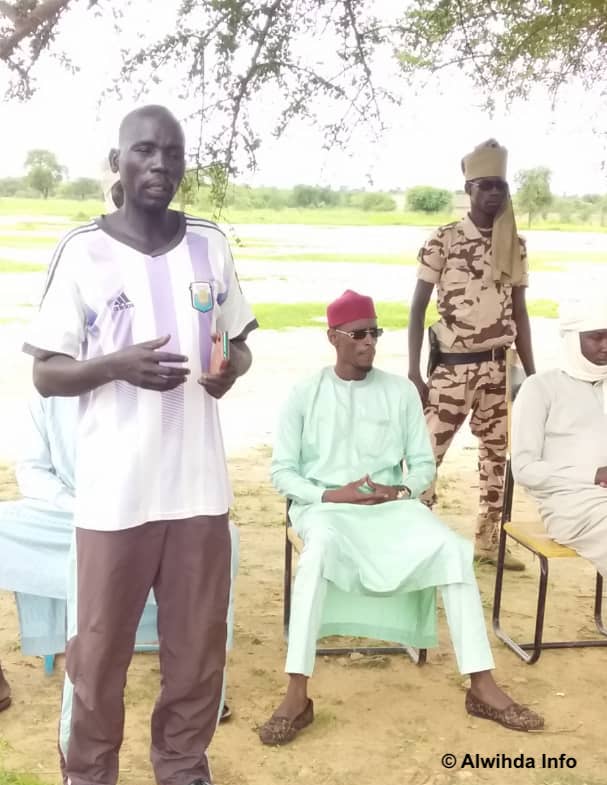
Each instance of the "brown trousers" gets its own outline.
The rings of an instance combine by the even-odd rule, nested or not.
[[[152,586],[157,600],[161,689],[151,720],[151,759],[158,785],[187,785],[198,778],[210,779],[206,752],[216,729],[226,655],[226,621],[230,584],[230,539],[227,514],[218,516],[202,516],[185,520],[152,522],[116,533],[76,529],[77,559],[77,634],[69,640],[66,652],[67,677],[62,718],[70,736],[61,738],[65,778],[73,785],[115,785],[118,778],[118,756],[123,736],[124,716],[123,693],[139,620]]]
[[[497,543],[502,510],[504,474],[507,451],[507,418],[505,361],[491,361],[477,364],[466,364],[450,366],[438,365],[428,380],[429,395],[425,413],[436,462],[439,467],[455,435],[470,413],[470,429],[479,441],[478,467],[479,471],[480,500],[476,531],[476,538],[481,547],[494,547]],[[421,498],[431,506],[436,500],[435,483]]]

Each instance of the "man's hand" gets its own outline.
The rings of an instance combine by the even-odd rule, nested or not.
[[[371,478],[367,475],[366,481],[367,485],[376,493],[382,494],[386,497],[385,501],[393,501],[398,499],[397,495],[400,489],[394,486],[377,483],[371,480]]]
[[[106,357],[112,379],[125,381],[137,387],[160,391],[166,391],[174,389],[185,382],[190,372],[189,368],[164,365],[161,363],[185,363],[189,359],[183,355],[158,351],[163,346],[170,340],[170,334],[159,338],[134,345],[111,354]]]
[[[223,359],[220,364],[217,372],[202,374],[198,382],[206,391],[212,397],[219,399],[232,387],[237,377],[237,373],[233,363],[229,360]]]
[[[597,469],[595,477],[595,484],[603,488],[607,488],[607,467],[601,467]]]
[[[325,491],[322,498],[323,502],[373,505],[392,500],[393,497],[385,491],[379,490],[374,490],[370,493],[358,490],[366,484],[369,488],[373,487],[370,482],[370,477],[367,475],[360,479],[338,488]],[[389,486],[379,486],[386,489]],[[397,489],[392,489],[395,493]]]
[[[409,377],[410,380],[416,387],[422,403],[422,407],[426,405],[428,398],[428,388],[427,384],[423,380],[420,374],[410,374]]]

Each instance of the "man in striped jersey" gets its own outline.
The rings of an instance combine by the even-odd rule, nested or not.
[[[119,172],[125,200],[120,209],[68,234],[58,246],[50,266],[43,300],[24,349],[34,356],[33,380],[42,395],[80,396],[80,418],[76,468],[77,614],[68,645],[60,740],[66,781],[74,785],[115,785],[118,775],[118,756],[124,724],[123,691],[137,623],[150,588],[157,598],[162,684],[152,718],[151,757],[158,785],[204,785],[211,782],[206,752],[216,727],[225,661],[226,621],[230,580],[230,542],[227,511],[232,500],[216,403],[252,363],[245,337],[257,324],[239,286],[228,242],[215,224],[168,209],[185,171],[184,134],[176,119],[164,107],[148,106],[128,114],[120,126],[119,147],[110,154],[112,169]],[[218,360],[213,336],[221,332],[230,335],[230,359]]]

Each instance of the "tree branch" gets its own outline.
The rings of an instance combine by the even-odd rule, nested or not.
[[[241,111],[242,103],[247,94],[250,83],[257,71],[259,58],[276,15],[285,0],[275,0],[265,11],[266,15],[265,23],[259,34],[256,46],[246,73],[240,80],[240,84],[233,102],[233,108],[229,139],[226,149],[224,165],[226,176],[222,202],[225,197],[232,161],[237,134],[237,129]]]
[[[45,0],[20,21],[17,9],[2,1],[0,9],[4,15],[13,21],[15,26],[13,32],[0,39],[0,60],[7,61],[24,38],[26,38],[36,32],[39,28],[48,23],[63,10],[68,6],[71,0]]]

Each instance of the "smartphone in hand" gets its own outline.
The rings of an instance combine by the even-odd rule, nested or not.
[[[230,346],[228,332],[217,332],[214,338],[211,353],[209,372],[211,374],[215,374],[220,373],[222,362],[229,360]]]

